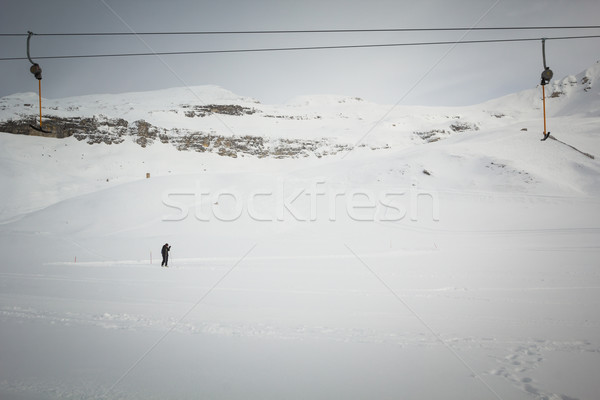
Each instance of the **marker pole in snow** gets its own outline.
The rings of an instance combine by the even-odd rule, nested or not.
[[[546,125],[546,116],[545,97],[546,99],[545,92],[545,85],[549,83],[552,78],[553,74],[552,70],[546,65],[545,48],[545,37],[542,40],[542,49],[543,63],[544,69],[541,75],[541,83],[543,95],[543,108],[544,128],[542,141],[547,140],[550,135],[550,132],[547,132]]]

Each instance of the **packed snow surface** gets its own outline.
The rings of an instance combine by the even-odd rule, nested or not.
[[[88,144],[73,137],[58,139],[0,133],[0,252],[0,399],[524,399],[597,399],[600,393],[600,263],[600,92],[600,65],[547,85],[548,125],[553,137],[543,143],[540,87],[475,106],[459,108],[395,107],[378,105],[348,96],[306,96],[282,106],[264,105],[213,86],[146,93],[43,100],[56,115],[88,117],[94,115],[145,120],[165,128],[211,129],[222,134],[308,139],[325,137],[350,147],[334,155],[291,158],[223,157],[213,153],[181,151],[159,140],[143,148],[129,139],[118,145]],[[261,112],[240,116],[183,117],[179,106],[193,104],[238,104]],[[34,113],[35,95],[19,94],[0,99],[0,119]],[[172,244],[168,268],[161,268],[161,246]]]

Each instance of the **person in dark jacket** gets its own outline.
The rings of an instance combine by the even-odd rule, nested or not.
[[[168,259],[168,255],[171,248],[172,247],[167,244],[169,243],[167,243],[162,247],[161,251],[162,257],[162,262],[161,266],[167,267]]]

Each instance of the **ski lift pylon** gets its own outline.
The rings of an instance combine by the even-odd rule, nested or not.
[[[27,57],[31,64],[30,71],[35,77],[38,81],[38,87],[39,109],[39,127],[38,127],[30,123],[30,127],[37,131],[45,133],[52,133],[50,131],[43,129],[42,122],[42,113],[41,90],[42,70],[39,64],[34,62],[31,58],[30,53],[30,43],[31,37],[35,34],[28,30],[27,45]]]
[[[541,74],[542,97],[543,101],[543,112],[544,126],[543,137],[541,141],[547,140],[550,136],[550,132],[547,132],[546,125],[546,114],[545,97],[546,99],[545,92],[545,86],[549,83],[553,76],[553,72],[546,64],[545,47],[545,43],[546,39],[542,37],[542,49],[543,63],[544,69]]]

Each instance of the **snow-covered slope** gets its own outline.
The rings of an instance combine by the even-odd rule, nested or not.
[[[541,93],[540,87],[471,107],[449,108],[408,107],[374,104],[358,98],[338,96],[307,96],[293,100],[285,105],[264,105],[253,99],[239,96],[215,86],[203,86],[158,91],[154,92],[91,96],[43,101],[43,110],[48,128],[54,127],[82,140],[111,142],[123,136],[144,137],[139,143],[143,145],[159,140],[181,145],[181,139],[200,136],[245,137],[257,137],[274,140],[314,140],[325,139],[348,146],[363,144],[375,147],[405,147],[422,141],[442,138],[457,132],[472,131],[510,125],[520,121],[524,128],[539,130],[541,109]],[[597,117],[600,102],[597,82],[600,78],[600,63],[579,74],[553,81],[547,91],[547,109],[549,118],[574,115]],[[20,119],[33,123],[37,110],[37,99],[34,93],[11,95],[0,99],[0,126],[3,130],[18,129],[6,124],[7,120],[17,123]],[[139,121],[145,122],[144,129],[139,129]]]
[[[584,73],[553,82],[547,89],[548,127],[556,140],[541,141],[541,87],[478,105],[458,108],[393,107],[341,96],[307,96],[275,107],[213,87],[43,101],[45,114],[81,122],[95,128],[62,139],[0,133],[0,338],[0,399],[186,399],[209,398],[248,399],[313,398],[575,399],[595,398],[600,389],[595,373],[600,366],[599,273],[600,207],[599,64]],[[35,114],[35,95],[20,94],[0,99],[0,122],[25,123]],[[204,151],[183,151],[180,142],[195,135],[209,142]],[[169,268],[159,268],[160,248],[166,242],[173,244]],[[229,142],[229,153],[218,150],[227,137],[246,140]],[[300,143],[313,150],[292,151]]]
[[[58,140],[2,135],[2,184],[5,188],[1,219],[6,220],[72,196],[144,177],[220,170],[222,165],[235,169],[247,169],[246,165],[256,165],[259,170],[273,168],[271,159],[308,158],[299,165],[312,165],[316,158],[326,158],[318,166],[336,159],[361,155],[382,167],[369,178],[404,185],[408,176],[421,178],[456,189],[483,190],[492,189],[542,193],[597,193],[597,162],[591,158],[600,155],[597,127],[600,119],[600,63],[579,74],[551,82],[547,89],[548,128],[560,141],[538,142],[543,126],[541,111],[541,87],[473,106],[460,108],[396,107],[375,104],[356,98],[337,96],[304,96],[281,106],[265,105],[214,86],[164,90],[155,92],[92,96],[44,101],[44,113],[55,119],[76,119],[72,126],[84,126],[72,137]],[[29,134],[28,122],[32,122],[37,102],[34,94],[18,94],[0,99],[0,121],[20,123]],[[227,163],[215,154],[233,157],[246,157],[244,163]],[[113,143],[119,146],[90,145],[86,143]],[[33,194],[24,180],[36,186]],[[194,150],[202,155],[178,151]],[[374,151],[372,160],[365,154]],[[279,162],[277,168],[291,163]],[[432,175],[422,175],[425,169]]]

